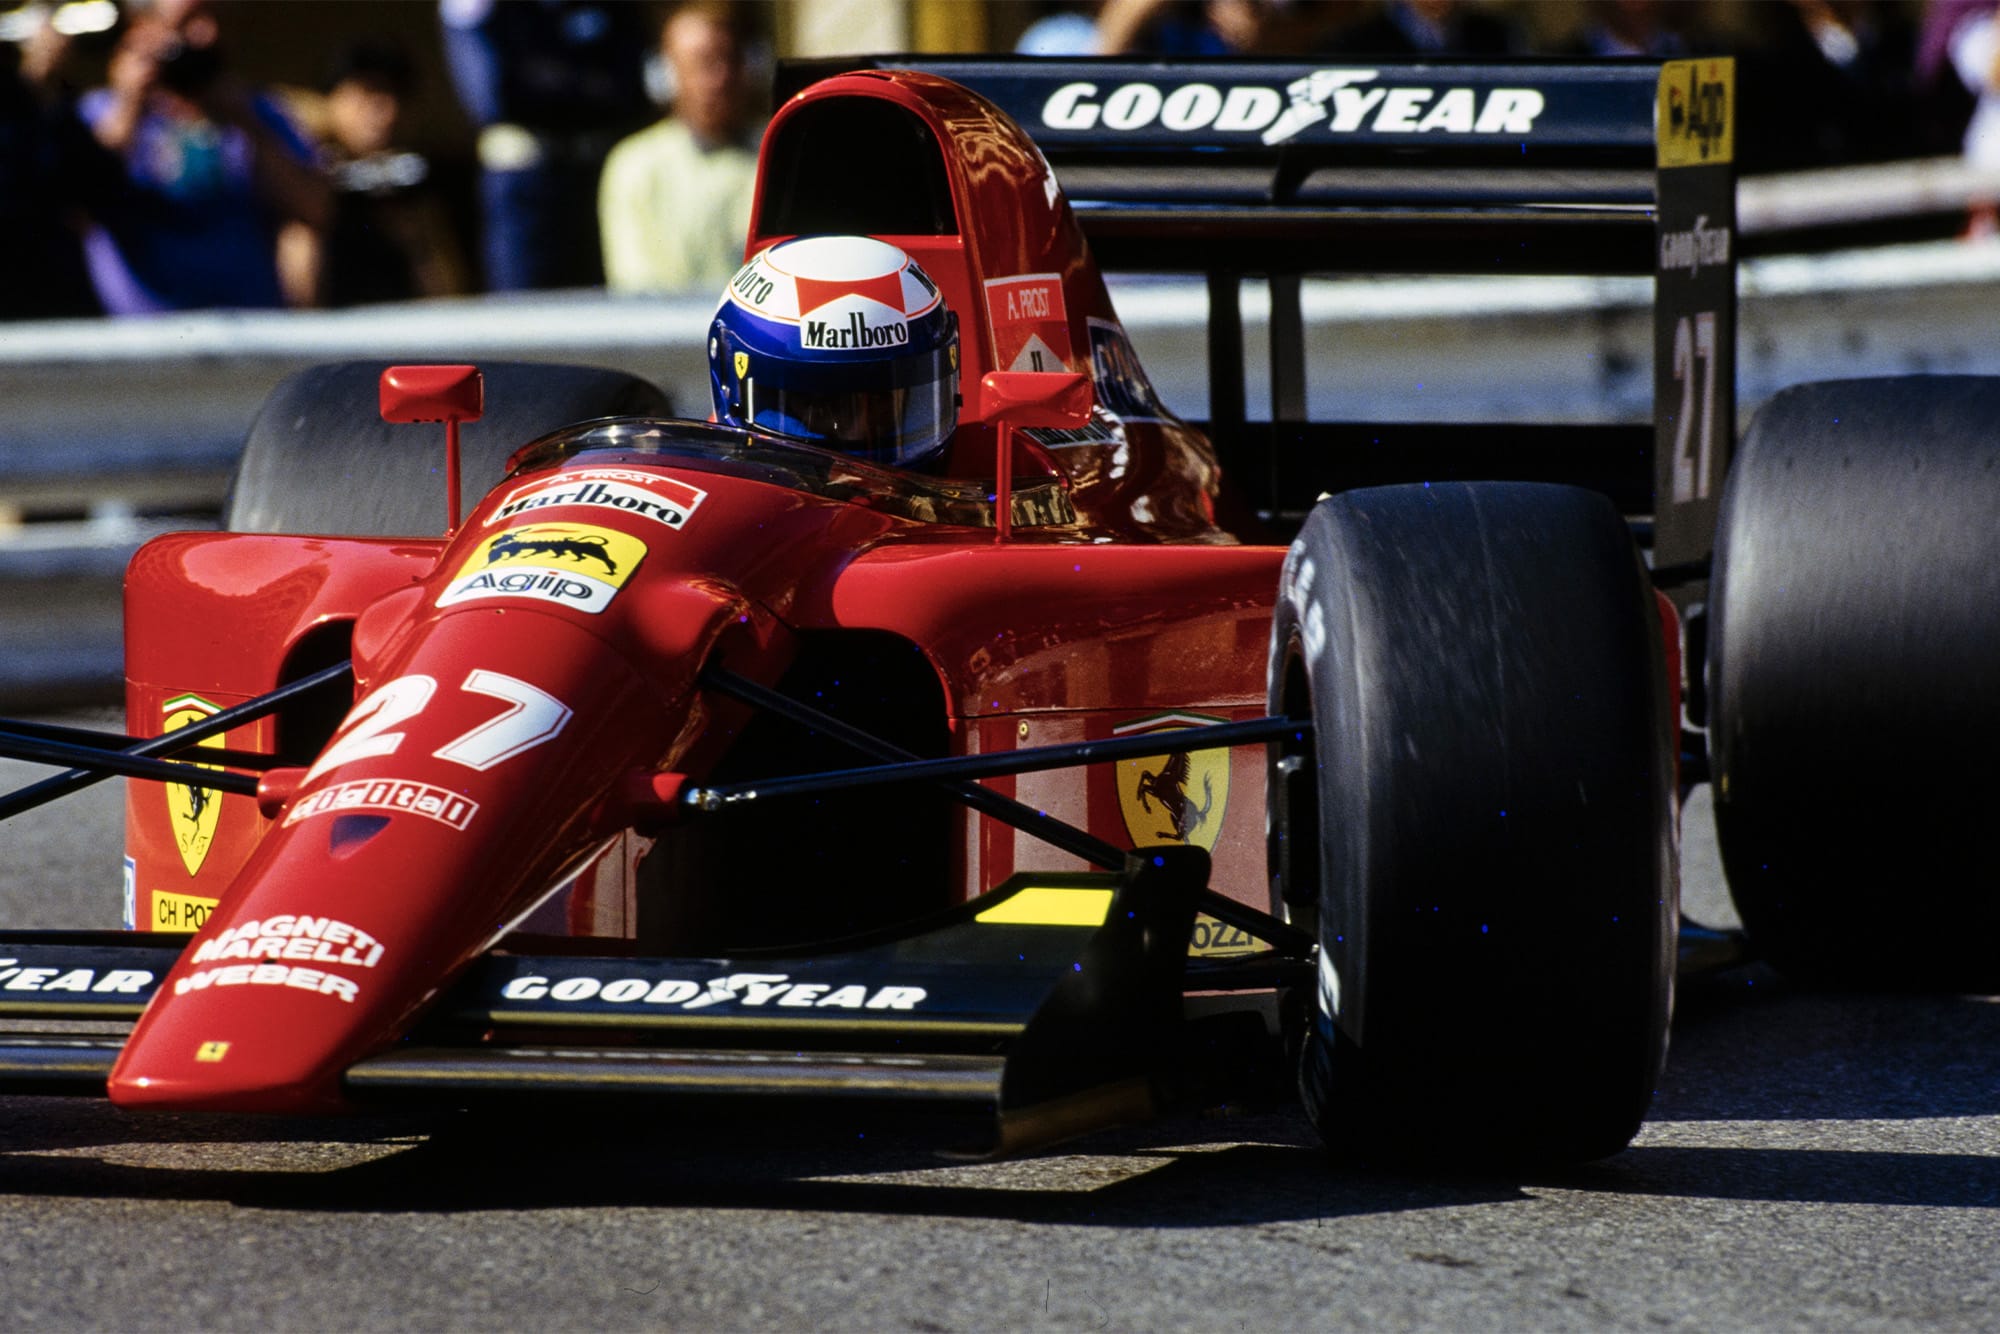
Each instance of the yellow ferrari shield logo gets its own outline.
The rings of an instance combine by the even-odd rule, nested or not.
[[[746,352],[738,351],[733,354],[733,364],[736,376],[739,380],[744,378],[747,374],[750,363]]]
[[[1229,780],[1229,751],[1224,748],[1122,760],[1116,766],[1117,789],[1122,816],[1134,846],[1189,845],[1212,851],[1223,823]],[[1174,713],[1140,719],[1113,729],[1115,735],[1124,736],[1225,722],[1220,718]]]
[[[213,843],[221,809],[221,794],[215,790],[168,782],[164,788],[173,835],[183,864],[191,876],[198,872]],[[204,720],[220,711],[217,705],[188,693],[168,701],[163,706],[163,732],[171,732]],[[218,749],[224,748],[224,737],[218,734],[203,739],[197,746]],[[209,769],[220,770],[222,765],[203,765]]]

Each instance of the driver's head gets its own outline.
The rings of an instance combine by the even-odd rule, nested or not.
[[[923,466],[939,457],[956,423],[958,396],[958,324],[932,281],[902,249],[864,236],[825,236],[786,241],[762,251],[733,277],[712,324],[708,349],[716,417],[724,423],[757,428],[894,466]]]

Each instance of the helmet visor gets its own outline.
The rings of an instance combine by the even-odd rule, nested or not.
[[[880,463],[903,467],[921,461],[941,447],[956,425],[957,373],[942,349],[928,359],[928,377],[907,358],[899,364],[897,380],[915,379],[892,387],[783,387],[759,382],[754,374],[745,382],[745,417],[758,427]]]

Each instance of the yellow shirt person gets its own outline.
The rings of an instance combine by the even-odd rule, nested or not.
[[[699,2],[682,5],[663,24],[660,49],[674,84],[674,116],[620,142],[609,156],[599,182],[599,221],[607,286],[615,292],[714,290],[726,283],[743,261],[755,184],[757,131],[748,112],[744,42],[727,6]]]
[[[620,142],[607,159],[599,189],[599,219],[607,286],[612,292],[645,292],[718,289],[743,263],[756,175],[755,141],[704,148],[684,122],[670,118]]]

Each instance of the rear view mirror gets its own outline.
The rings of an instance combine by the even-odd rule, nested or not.
[[[390,367],[382,373],[379,386],[380,414],[384,421],[394,423],[435,422],[468,422],[480,419],[483,409],[483,377],[475,365],[407,365]]]
[[[1082,373],[995,371],[984,376],[982,382],[990,419],[1023,429],[1076,429],[1088,424],[1094,399],[1091,377]]]
[[[1011,470],[1014,434],[1018,430],[1079,428],[1089,423],[1094,395],[1092,377],[1082,373],[996,372],[986,373],[981,382],[986,413],[996,427],[995,542],[1007,542],[1011,535],[1012,489]]]
[[[379,406],[381,418],[388,423],[445,422],[446,428],[447,535],[457,529],[462,511],[460,483],[461,464],[460,423],[479,420],[483,411],[483,377],[475,365],[407,365],[390,367],[382,373],[379,383]]]

